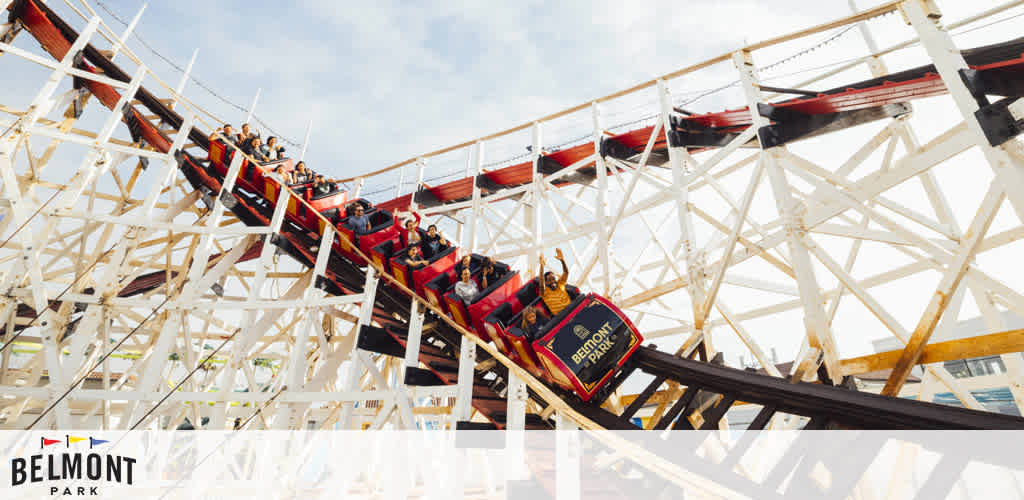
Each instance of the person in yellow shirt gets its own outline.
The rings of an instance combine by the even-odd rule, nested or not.
[[[565,262],[561,249],[556,249],[556,258],[562,265],[562,275],[556,279],[554,272],[550,271],[544,272],[545,258],[542,253],[540,257],[540,276],[539,281],[544,283],[541,289],[541,298],[553,316],[557,315],[566,307],[570,304],[571,300],[566,290],[566,286],[568,278],[568,268]]]

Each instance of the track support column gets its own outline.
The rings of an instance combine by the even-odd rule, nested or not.
[[[453,414],[458,426],[458,422],[465,422],[470,420],[472,408],[472,398],[475,374],[476,354],[476,344],[464,335],[461,339],[459,359],[457,385],[456,402]]]
[[[961,76],[961,71],[970,69],[949,33],[938,24],[942,14],[931,3],[920,0],[908,0],[902,4],[901,9],[908,21],[918,33],[921,41],[936,69],[946,86],[974,139],[974,143],[980,148],[992,169],[1005,189],[1007,196],[1020,220],[1024,221],[1024,165],[1014,161],[1005,148],[1019,147],[1017,141],[1011,140],[1000,146],[991,146],[982,125],[975,114],[980,109],[979,98],[972,93]]]
[[[541,238],[543,231],[541,212],[541,199],[543,195],[543,187],[538,169],[541,156],[542,138],[542,126],[540,122],[534,122],[532,129],[532,170],[531,199],[530,203],[524,206],[525,214],[527,219],[526,226],[529,232],[530,241],[527,254],[527,268],[529,277],[537,274],[539,257],[543,251]]]
[[[579,500],[581,496],[581,456],[579,430],[569,419],[561,414],[556,414],[556,454],[555,467],[557,500]]]
[[[598,244],[595,249],[599,257],[602,274],[602,294],[608,297],[610,290],[614,272],[611,265],[609,252],[610,246],[610,236],[607,218],[608,192],[608,176],[605,161],[600,152],[603,133],[601,125],[601,113],[600,104],[595,101],[592,105],[593,135],[594,154],[598,185],[598,194],[595,208],[598,227]]]
[[[478,231],[482,214],[481,191],[479,184],[479,178],[482,173],[482,167],[484,155],[484,141],[477,141],[474,146],[475,153],[473,161],[474,163],[474,179],[472,191],[472,200],[467,230],[462,241],[467,252],[475,252],[478,241]]]
[[[420,306],[418,300],[412,299],[410,307],[410,320],[404,360],[404,378],[405,384],[409,384],[409,373],[410,369],[416,369],[419,365],[419,355],[421,343],[423,320],[424,322],[424,313],[420,311]]]
[[[779,165],[778,147],[766,150],[762,147],[760,158],[768,175],[778,211],[785,224],[786,238],[804,312],[804,323],[810,348],[807,358],[817,367],[817,357],[821,355],[831,380],[837,384],[842,378],[838,355],[827,319],[821,292],[808,251],[802,241],[804,230],[802,215],[806,208],[793,196],[791,188],[782,169]],[[752,121],[752,127],[760,127],[768,124],[767,120],[758,113],[757,105],[763,100],[759,89],[755,66],[750,51],[743,50],[733,53],[733,62],[740,75],[740,80],[743,87]]]
[[[363,293],[363,301],[360,307],[360,312],[354,333],[359,336],[362,327],[370,324],[375,301],[376,291],[379,280],[372,266],[367,266],[366,277]],[[349,370],[344,385],[346,391],[358,391],[361,372],[360,350],[357,342],[353,342],[352,351],[349,357]],[[338,428],[342,430],[349,430],[350,419],[355,406],[355,402],[343,402],[341,415],[338,422]]]

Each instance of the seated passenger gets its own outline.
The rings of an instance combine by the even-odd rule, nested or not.
[[[247,153],[256,161],[260,163],[265,163],[269,161],[269,158],[263,153],[262,146],[262,140],[257,136],[251,138],[248,143],[248,149]],[[242,151],[245,151],[244,146]]]
[[[524,332],[526,337],[531,340],[535,340],[538,335],[544,319],[539,308],[532,306],[527,306],[522,312],[522,318],[520,323],[520,327]]]
[[[486,289],[491,284],[498,280],[501,276],[495,268],[494,260],[489,257],[484,257],[482,264],[481,277],[480,275],[481,286]]]
[[[336,186],[334,184],[327,182],[325,178],[321,174],[316,174],[315,179],[314,177],[313,194],[315,196],[320,196],[329,194],[337,190]]]
[[[229,124],[225,124],[221,127],[210,134],[210,140],[218,140],[228,144],[237,145],[237,138],[234,133],[232,126]]]
[[[462,269],[470,269],[472,273],[471,264],[472,258],[470,252],[461,257],[460,261],[455,265],[454,270],[456,276],[461,276]]]
[[[470,270],[467,268],[461,271],[460,277],[460,281],[455,284],[454,291],[455,295],[463,301],[468,306],[479,293],[480,291],[475,281],[473,281]]]
[[[542,253],[540,257],[540,276],[538,282],[542,284],[540,294],[543,301],[552,315],[557,315],[566,307],[570,304],[571,300],[566,289],[566,285],[568,278],[568,268],[564,260],[564,257],[560,249],[556,249],[556,259],[561,262],[563,271],[560,277],[556,278],[553,272],[544,270],[545,259]]]
[[[305,165],[304,161],[300,161],[296,165],[294,173],[294,182],[299,183],[309,182],[313,180],[313,172]]]
[[[448,242],[438,231],[436,225],[431,224],[428,228],[428,231],[421,244],[423,248],[424,254],[427,258],[431,258],[448,246]]]
[[[266,174],[266,176],[281,183],[286,184],[291,184],[293,179],[292,172],[285,171],[285,165],[279,165],[274,167],[272,172]]]
[[[368,234],[371,227],[369,216],[365,215],[362,205],[354,202],[352,210],[352,215],[349,216],[346,224],[348,228],[358,235]]]
[[[407,246],[411,246],[415,245],[417,246],[421,245],[421,238],[417,226],[417,221],[414,219],[408,219],[405,223],[406,238]]]
[[[277,144],[277,138],[273,136],[268,138],[267,143],[260,148],[262,153],[271,161],[277,161],[283,158],[285,148]]]
[[[236,140],[237,144],[241,145],[249,143],[254,137],[258,137],[258,134],[254,134],[251,130],[250,123],[244,123],[241,128],[241,132],[237,135]]]
[[[412,246],[406,247],[406,252],[400,260],[400,262],[408,266],[413,269],[419,269],[429,265],[429,261],[423,259],[419,252],[418,247]]]

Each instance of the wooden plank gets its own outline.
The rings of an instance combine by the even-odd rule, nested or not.
[[[924,364],[1004,354],[1024,351],[1024,328],[996,333],[930,344],[925,346],[917,364]],[[844,375],[855,375],[873,371],[891,369],[896,366],[903,349],[847,359],[840,362],[841,370]]]

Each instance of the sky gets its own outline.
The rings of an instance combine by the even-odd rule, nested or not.
[[[149,3],[137,30],[150,45],[183,67],[196,47],[200,51],[192,74],[228,99],[247,108],[262,87],[255,114],[285,136],[301,142],[308,121],[313,124],[308,156],[320,170],[342,177],[372,170],[425,152],[505,128],[613,91],[752,41],[819,22],[844,12],[846,0],[831,0],[835,8],[797,9],[802,2],[779,2],[770,10],[753,1],[689,2],[684,10],[675,2],[446,2],[441,6],[388,1],[359,3],[302,0],[282,9],[279,3],[183,1]],[[236,125],[246,116],[190,83],[184,93]],[[127,22],[142,5],[137,1],[106,0],[101,3]],[[177,73],[151,56],[146,58],[170,82],[177,82]]]
[[[847,15],[848,0],[758,2],[753,0],[666,2],[565,1],[561,2],[447,2],[440,6],[389,1],[365,2],[301,1],[287,4],[254,2],[181,0],[149,3],[136,31],[156,52],[183,67],[198,48],[193,76],[230,102],[247,109],[258,90],[262,88],[254,114],[286,138],[301,142],[308,122],[313,126],[306,159],[313,168],[334,177],[347,177],[374,170],[431,151],[514,126],[757,41]],[[829,47],[778,68],[781,73],[862,53],[863,43],[846,35]],[[183,94],[236,127],[246,114],[189,81]],[[729,82],[736,75],[724,66],[672,84],[679,95]],[[1020,19],[956,40],[965,47],[1020,36]],[[904,39],[910,32],[894,14],[878,21],[875,33],[881,46]],[[129,45],[166,81],[175,85],[181,75],[134,39]],[[830,32],[757,54],[759,65],[769,64],[828,36]],[[939,1],[949,20],[997,4],[992,0],[968,1]],[[39,73],[15,75],[8,85],[15,106],[39,85]],[[717,110],[743,102],[736,88],[693,104],[697,111]],[[94,0],[89,4],[105,8],[127,22],[142,6],[142,1]],[[953,178],[973,198],[963,202],[962,216],[969,221],[986,178]],[[523,153],[530,136],[523,135],[487,151],[488,162]],[[919,123],[922,143],[941,131],[940,123],[931,124],[923,106]],[[874,333],[853,335],[858,347],[847,354],[860,354],[871,338],[885,335],[875,324]],[[77,28],[84,24],[61,2],[50,1],[50,5]],[[914,303],[898,308],[908,313],[904,324],[912,325],[923,304]],[[917,63],[901,56],[887,59],[892,72]],[[442,174],[461,160],[457,158],[429,167]],[[821,141],[816,147],[841,150],[852,146]],[[614,120],[625,120],[644,111],[624,109]],[[115,30],[123,29],[107,12],[99,11]],[[857,0],[861,9],[882,2]],[[20,93],[19,81],[29,90]]]

